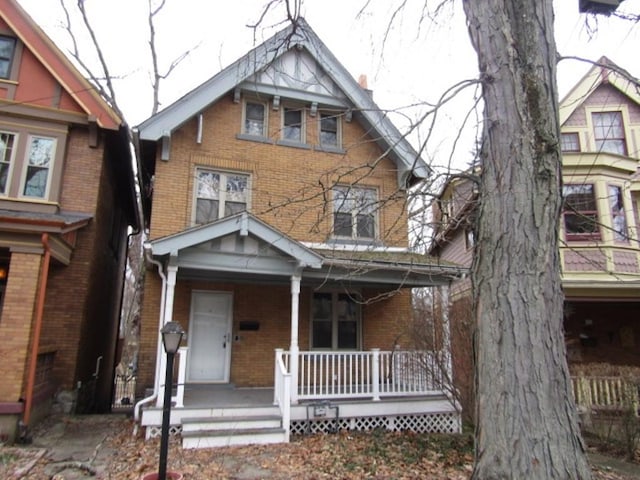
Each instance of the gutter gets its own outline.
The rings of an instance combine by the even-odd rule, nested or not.
[[[161,354],[161,341],[159,337],[157,347],[156,362],[153,391],[151,395],[137,402],[134,408],[134,419],[135,425],[134,430],[134,434],[136,434],[140,418],[140,413],[141,407],[157,399],[159,388],[159,377]],[[153,259],[151,256],[151,250],[148,244],[144,245],[145,258],[148,262],[157,266],[159,274],[162,280],[161,301],[161,305],[159,319],[159,330],[161,330],[164,324],[165,310],[165,303],[167,283],[167,278],[163,271],[163,267],[161,262]]]

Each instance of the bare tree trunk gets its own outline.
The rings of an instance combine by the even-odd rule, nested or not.
[[[581,438],[571,392],[562,327],[563,294],[561,289],[558,247],[558,228],[561,203],[561,157],[558,144],[559,132],[556,83],[556,52],[553,34],[553,0],[463,0],[471,38],[478,55],[485,104],[484,131],[481,154],[482,174],[477,248],[473,268],[474,302],[477,326],[476,345],[477,418],[475,479],[589,479],[591,475]]]

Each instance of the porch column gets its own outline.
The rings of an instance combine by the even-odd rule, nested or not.
[[[176,280],[178,267],[174,265],[169,265],[167,268],[167,273],[165,301],[164,311],[163,326],[168,322],[172,320]],[[162,338],[160,332],[158,332],[158,355],[160,355],[160,371],[156,373],[158,380],[159,388],[156,405],[161,408],[163,404],[165,384],[160,382],[166,377],[166,357],[162,343]],[[182,362],[183,358],[180,358],[180,362]]]
[[[298,376],[299,354],[298,336],[299,324],[299,301],[301,274],[299,270],[291,277],[291,333],[290,356],[291,390],[291,404],[298,404]]]

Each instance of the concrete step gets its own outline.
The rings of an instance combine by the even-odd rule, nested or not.
[[[249,428],[225,430],[217,430],[189,431],[182,433],[182,445],[185,449],[208,448],[241,445],[261,444],[282,443],[286,442],[286,431],[278,426],[277,428]]]
[[[261,429],[280,428],[282,424],[282,420],[281,416],[275,415],[249,415],[245,416],[221,417],[198,417],[184,418],[182,422],[182,432],[192,432],[203,431],[224,430],[255,429]]]

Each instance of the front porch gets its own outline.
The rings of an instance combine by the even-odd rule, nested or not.
[[[395,431],[407,430],[418,432],[459,432],[461,428],[459,408],[447,392],[440,358],[435,353],[410,351],[325,352],[302,351],[297,356],[298,374],[294,383],[291,374],[292,357],[289,351],[277,350],[273,388],[237,388],[229,384],[185,384],[187,347],[181,347],[178,357],[178,382],[173,399],[174,406],[171,413],[171,434],[182,435],[184,448],[199,448],[238,444],[287,442],[292,434],[327,433],[343,430],[367,430],[379,428]],[[140,424],[145,427],[147,439],[159,435],[162,421],[162,406],[159,399],[154,406],[143,409]],[[158,399],[163,398],[163,384]]]

